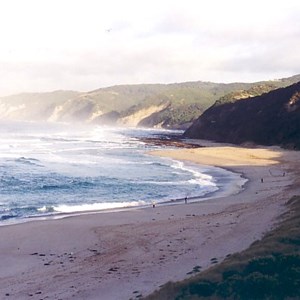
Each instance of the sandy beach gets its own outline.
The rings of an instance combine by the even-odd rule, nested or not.
[[[201,164],[217,166],[242,174],[248,181],[240,193],[198,202],[191,202],[173,205],[126,210],[117,212],[94,213],[57,219],[50,219],[0,227],[0,257],[1,261],[0,276],[0,299],[137,299],[147,295],[167,282],[181,280],[193,275],[194,266],[201,266],[201,271],[223,260],[228,255],[246,248],[276,224],[280,215],[286,210],[285,203],[290,197],[300,192],[299,188],[300,152],[289,151],[276,148],[260,148],[250,149],[218,144],[205,148],[181,149],[165,151],[157,151],[151,154],[169,157],[180,160],[187,160]]]

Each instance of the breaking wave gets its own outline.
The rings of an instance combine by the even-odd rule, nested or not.
[[[178,134],[170,131],[95,127],[77,127],[61,124],[11,123],[0,126],[0,192],[1,196],[0,213],[0,220],[4,221],[12,219],[19,220],[29,217],[65,213],[79,212],[149,205],[154,201],[158,203],[187,196],[201,196],[219,190],[225,182],[234,180],[232,173],[214,168],[205,168],[169,159],[149,156],[146,152],[158,148],[139,141],[140,137],[154,137],[163,133]]]

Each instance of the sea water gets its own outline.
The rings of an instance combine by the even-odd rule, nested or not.
[[[20,122],[10,123],[1,122],[0,133],[0,224],[24,220],[29,218],[50,215],[137,206],[150,205],[154,202],[162,203],[167,201],[187,197],[202,197],[218,190],[234,180],[237,175],[217,168],[202,167],[165,158],[149,155],[149,151],[159,147],[143,142],[141,138],[155,137],[164,134],[179,134],[179,132],[162,130],[113,128],[97,126],[82,126],[76,125]]]

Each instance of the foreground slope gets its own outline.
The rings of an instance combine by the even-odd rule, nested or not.
[[[163,288],[145,299],[150,300],[168,300],[179,299],[183,300],[194,299],[276,299],[299,299],[300,287],[300,249],[299,245],[300,237],[300,196],[295,196],[288,201],[287,206],[290,210],[285,216],[279,227],[266,234],[263,239],[252,244],[249,248],[242,252],[229,256],[219,265],[182,282],[166,284]],[[195,271],[200,272],[199,268]]]
[[[190,138],[195,138],[212,140],[220,142],[226,142],[238,144],[250,142],[263,145],[281,145],[287,147],[300,149],[300,82],[299,82],[288,87],[275,90],[263,95],[251,98],[242,99],[231,103],[230,101],[223,103],[217,102],[197,119],[189,129],[185,132],[184,136]]]

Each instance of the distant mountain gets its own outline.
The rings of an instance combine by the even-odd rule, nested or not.
[[[26,93],[9,96],[0,98],[0,119],[2,120],[33,121],[45,121],[49,119],[54,117],[54,115],[59,113],[60,107],[69,100],[77,97],[81,93],[73,91],[53,91],[55,92],[41,93]]]
[[[300,75],[288,78],[277,80],[253,83],[236,83],[224,84],[208,82],[192,82],[168,84],[149,84],[113,86],[83,93],[72,91],[57,91],[50,93],[29,93],[0,98],[0,118],[7,120],[27,120],[57,122],[57,121],[132,126],[175,128],[186,128],[217,100],[222,103],[247,96],[255,96],[277,88],[287,86],[300,80]]]
[[[238,144],[245,143],[252,143],[264,145],[281,145],[289,148],[300,149],[300,82],[284,88],[281,88],[259,96],[232,101],[222,102],[217,102],[202,114],[184,134],[185,137],[212,140],[220,142],[226,142]]]

